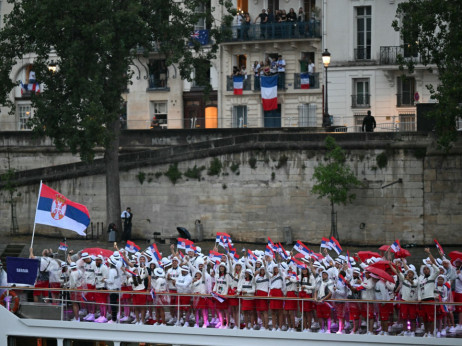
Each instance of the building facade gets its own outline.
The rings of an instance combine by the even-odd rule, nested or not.
[[[325,70],[322,63],[322,52],[327,48],[331,54],[331,62],[328,68],[328,108],[332,124],[341,127],[336,131],[359,131],[364,115],[370,110],[377,120],[378,130],[416,131],[416,103],[431,102],[426,84],[438,84],[437,72],[430,73],[422,64],[417,64],[415,72],[404,77],[404,72],[399,70],[397,59],[399,55],[419,62],[419,56],[407,50],[399,35],[391,26],[400,0],[261,0],[232,0],[238,12],[229,34],[220,45],[216,60],[203,62],[208,68],[202,70],[210,80],[212,91],[204,96],[204,87],[196,83],[194,74],[191,82],[181,79],[177,65],[166,66],[166,59],[157,52],[151,52],[147,59],[140,51],[131,68],[133,73],[131,82],[123,96],[127,104],[123,122],[126,129],[157,129],[257,127],[322,127],[325,104]],[[286,64],[283,82],[278,87],[278,109],[271,111],[263,111],[259,78],[255,73],[253,65],[277,60],[280,54]],[[33,116],[29,93],[18,87],[10,94],[16,105],[16,114],[12,117],[4,106],[0,110],[0,130],[28,130],[27,120]],[[15,67],[11,77],[29,86],[34,56],[25,56]],[[193,35],[207,47],[207,24],[198,22]],[[233,93],[233,75],[238,69],[244,76],[242,95]],[[210,0],[218,26],[226,10],[215,0]],[[302,88],[301,74],[307,72],[310,59],[315,67],[310,69],[309,89]],[[11,4],[3,0],[0,10],[0,18],[11,10]],[[277,10],[286,10],[280,16],[284,21],[276,22]]]

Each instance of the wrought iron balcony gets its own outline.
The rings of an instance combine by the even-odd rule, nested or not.
[[[413,62],[420,63],[421,61],[420,57],[418,54],[411,51],[407,48],[402,46],[380,46],[380,65],[399,65],[399,56],[406,61],[411,59],[415,61]]]
[[[246,91],[252,90],[252,78],[255,78],[250,75],[247,75],[247,78],[244,78],[243,83],[243,90]],[[228,91],[232,91],[234,90],[233,83],[233,76],[227,76],[226,83],[226,90]]]
[[[352,99],[352,108],[369,108],[370,106],[370,95],[368,94],[354,94],[356,95],[351,95]]]
[[[413,107],[414,105],[414,95],[410,93],[403,93],[401,94],[397,94],[397,107]]]
[[[321,23],[318,19],[306,22],[286,22],[282,23],[256,24],[242,25],[227,27],[223,27],[222,30],[224,35],[223,42],[244,41],[276,40],[279,39],[293,39],[316,38],[321,38]]]
[[[319,89],[319,73],[317,72],[315,73],[313,73],[310,77],[310,84],[309,89]],[[300,74],[301,73],[294,73],[294,89],[302,89],[301,85]]]

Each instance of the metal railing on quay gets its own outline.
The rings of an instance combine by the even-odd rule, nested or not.
[[[437,318],[446,311],[451,311],[447,308],[451,306],[457,307],[462,305],[460,302],[442,302],[437,300],[419,301],[387,300],[338,299],[315,300],[314,298],[286,297],[277,297],[263,296],[223,295],[214,296],[207,294],[185,294],[174,292],[158,292],[154,297],[149,290],[137,291],[115,290],[80,289],[50,288],[19,287],[1,286],[0,289],[4,289],[8,298],[12,291],[45,291],[51,295],[54,293],[59,293],[59,298],[49,299],[47,301],[53,301],[59,305],[61,310],[60,320],[65,321],[70,319],[65,317],[70,312],[65,308],[74,303],[99,306],[104,305],[111,306],[109,300],[104,303],[89,301],[84,299],[74,300],[70,299],[69,293],[85,294],[94,293],[117,294],[117,312],[121,313],[123,307],[162,308],[176,308],[177,312],[177,316],[180,316],[180,308],[194,309],[194,299],[205,298],[214,301],[218,298],[226,300],[229,299],[238,299],[238,321],[235,321],[235,325],[241,327],[242,300],[265,300],[267,303],[275,300],[292,301],[298,301],[296,313],[300,315],[302,330],[304,325],[304,304],[310,304],[312,307],[312,311],[316,311],[316,305],[325,303],[332,313],[339,311],[345,312],[344,307],[350,310],[354,308],[360,311],[363,318],[366,322],[366,333],[370,331],[370,318],[374,318],[379,316],[379,309],[387,304],[392,304],[391,311],[392,321],[399,321],[399,312],[396,307],[403,305],[417,305],[417,309],[422,306],[431,305],[435,307],[432,309],[434,325],[434,332],[436,332],[436,325]],[[151,296],[153,300],[145,304],[139,305],[121,301],[122,294],[135,295],[144,295]],[[185,303],[181,303],[181,297],[191,297],[193,302]],[[167,297],[170,299],[163,299],[162,303],[158,303],[156,297]],[[5,305],[8,310],[10,310],[10,303],[8,300]],[[43,307],[43,303],[36,303],[37,308]],[[116,323],[122,323],[118,318]],[[265,311],[271,310],[268,303],[268,309]]]

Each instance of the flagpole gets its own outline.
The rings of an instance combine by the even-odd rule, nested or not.
[[[42,179],[40,182],[40,186],[37,200],[36,213],[37,213],[40,197],[42,185]],[[33,244],[35,232],[36,223],[35,222],[35,216],[34,219],[33,232],[32,237],[31,244],[30,248],[33,248]],[[36,217],[36,214],[35,215]]]

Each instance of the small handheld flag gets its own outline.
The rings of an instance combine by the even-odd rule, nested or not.
[[[288,256],[284,248],[280,242],[278,245],[278,251],[281,255],[281,257],[285,260],[289,259],[289,254]]]
[[[127,240],[127,241],[126,245],[125,250],[131,253],[135,253],[140,251],[140,247],[135,244],[134,242]]]
[[[272,250],[275,252],[278,252],[278,246],[276,246],[270,238],[269,236],[268,238],[268,242],[267,246]]]
[[[220,253],[212,250],[210,250],[209,253],[209,257],[211,261],[221,261],[221,259],[223,255],[223,254]]]
[[[212,297],[214,298],[221,303],[223,303],[226,299],[225,297],[215,292],[211,292]]]
[[[331,246],[330,240],[327,238],[323,237],[320,245],[321,248],[325,248],[329,249],[333,248]]]
[[[254,261],[255,261],[259,258],[249,249],[248,250],[248,254],[250,259]]]
[[[68,249],[68,247],[66,243],[64,243],[60,242],[60,244],[58,250],[65,251],[69,250]]]
[[[343,275],[339,274],[338,278],[339,280],[340,281],[344,284],[346,285],[347,283],[347,281]]]
[[[392,251],[396,253],[397,252],[401,249],[399,242],[399,240],[395,240],[395,241],[390,247]]]
[[[177,249],[185,249],[186,247],[186,245],[187,239],[181,238],[177,238]]]
[[[342,251],[342,249],[338,241],[332,236],[330,239],[330,243],[331,243],[332,250],[334,250],[337,254],[338,256]]]
[[[265,255],[270,256],[273,258],[275,258],[275,254],[274,252],[271,248],[271,247],[267,245],[265,251]]]
[[[299,269],[303,269],[307,268],[306,265],[307,264],[301,263],[303,262],[297,260],[296,258],[292,257],[290,261],[290,262],[295,264]]]
[[[439,252],[443,257],[445,254],[442,247],[439,243],[435,237],[434,242]]]
[[[158,250],[157,246],[154,242],[149,248],[153,254],[155,258],[159,263],[161,259],[162,259],[162,257],[159,251]]]
[[[299,240],[298,240],[294,246],[294,249],[300,253],[306,256],[309,256],[312,252],[308,247]]]

